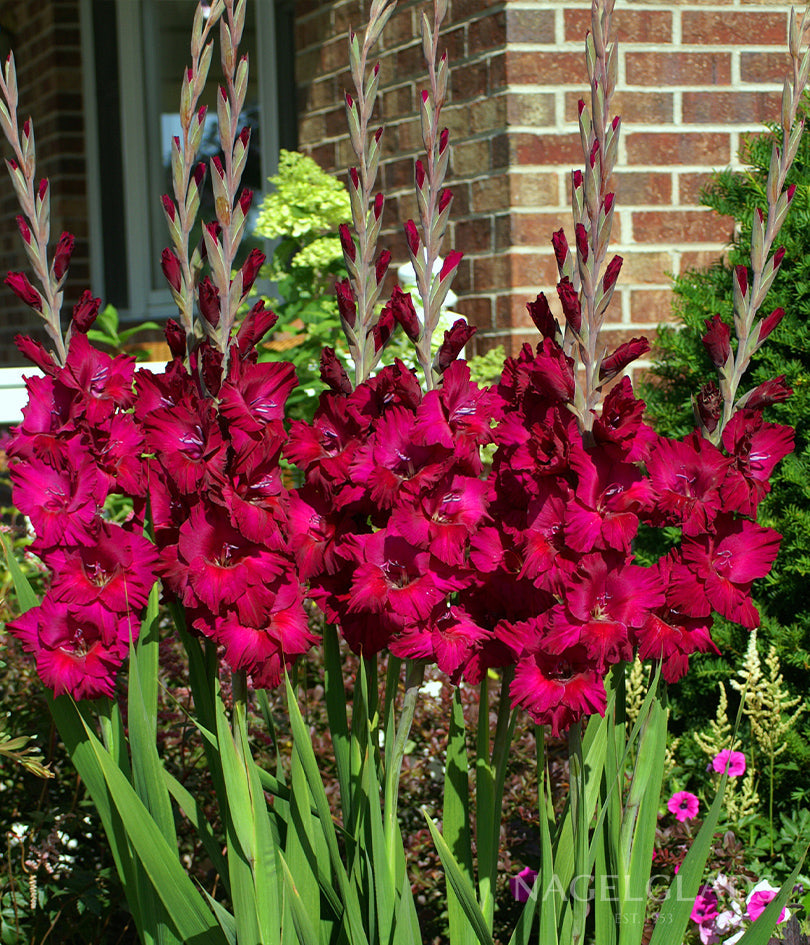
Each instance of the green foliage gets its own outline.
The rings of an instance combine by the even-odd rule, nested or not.
[[[300,384],[287,401],[288,413],[293,418],[310,418],[323,387],[319,375],[319,358],[324,345],[334,346],[340,333],[340,324],[333,286],[336,281],[346,276],[337,229],[351,214],[348,192],[340,182],[319,168],[312,159],[299,153],[281,150],[278,174],[269,179],[274,190],[262,202],[255,232],[267,239],[280,239],[271,258],[262,271],[262,276],[274,283],[277,295],[268,302],[280,317],[270,342],[264,346],[262,360],[289,360],[295,365]]]
[[[772,573],[753,590],[763,618],[759,636],[765,653],[773,644],[792,692],[806,698],[810,656],[810,596],[806,593],[810,570],[810,130],[805,130],[798,154],[786,181],[797,186],[795,196],[779,238],[786,251],[784,262],[763,307],[765,315],[778,306],[785,309],[785,318],[755,357],[740,392],[783,373],[795,393],[787,402],[769,407],[766,420],[796,427],[796,449],[774,471],[772,492],[761,505],[760,521],[783,534],[781,550]],[[701,342],[705,319],[717,313],[730,325],[732,318],[732,267],[748,264],[753,209],[766,207],[765,190],[774,135],[774,129],[746,140],[740,157],[750,167],[744,172],[725,171],[717,173],[702,198],[705,205],[738,221],[737,234],[726,258],[705,269],[690,270],[677,277],[674,284],[676,325],[660,327],[653,379],[642,390],[653,425],[663,434],[678,437],[693,428],[691,396],[716,374]],[[720,619],[712,632],[724,657],[696,660],[689,676],[679,685],[675,701],[675,717],[681,705],[687,725],[701,725],[713,712],[718,681],[727,678],[746,651],[747,632]],[[800,736],[795,733],[783,763],[777,763],[776,797],[787,801],[792,789],[799,789],[799,772],[810,764],[810,730],[805,720]]]
[[[144,322],[127,329],[121,329],[118,313],[114,306],[108,304],[98,315],[93,326],[87,333],[89,340],[95,344],[101,344],[113,349],[114,353],[120,353],[130,343],[134,337],[144,331],[157,331],[163,333],[164,326],[153,321]],[[135,355],[138,360],[149,360],[149,355],[146,350],[136,350]]]

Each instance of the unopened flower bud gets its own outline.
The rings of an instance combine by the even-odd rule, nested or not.
[[[30,246],[32,241],[32,235],[25,217],[21,215],[17,215],[16,218],[17,224],[21,235],[25,243]]]
[[[238,202],[244,216],[247,216],[252,203],[253,191],[248,188],[244,188],[239,195]]]
[[[413,220],[409,219],[404,226],[407,242],[411,253],[415,256],[419,252],[420,246],[420,237],[416,225]]]
[[[730,327],[721,320],[720,315],[716,314],[710,319],[705,319],[705,325],[707,330],[706,334],[702,337],[702,341],[715,367],[721,368],[725,365],[731,352],[730,338],[731,334]]]
[[[782,402],[789,398],[793,393],[792,388],[787,384],[785,374],[764,382],[752,390],[744,400],[743,406],[747,409],[760,410],[769,405]]]
[[[275,324],[278,317],[272,310],[265,308],[265,301],[260,299],[250,310],[240,326],[236,338],[237,347],[241,355],[245,355],[254,347]]]
[[[587,262],[589,254],[589,250],[587,234],[584,224],[578,223],[575,228],[576,243],[577,249],[583,263]]]
[[[182,272],[180,262],[175,253],[170,248],[166,248],[162,251],[161,258],[161,267],[164,275],[172,289],[176,292],[181,292],[182,286]]]
[[[220,318],[219,297],[219,293],[216,287],[207,275],[200,283],[198,291],[198,301],[200,312],[209,324],[214,328],[218,325]]]
[[[554,339],[559,331],[559,326],[551,311],[548,301],[544,293],[540,292],[535,301],[527,303],[527,309],[535,325],[543,337]]]
[[[467,324],[464,319],[460,319],[455,322],[450,330],[444,332],[444,340],[434,359],[434,366],[439,373],[443,373],[453,362],[477,329]]]
[[[763,319],[760,325],[759,343],[763,342],[781,322],[785,314],[784,308],[778,307],[772,311],[770,315]]]
[[[449,188],[445,188],[440,192],[439,199],[439,211],[440,213],[444,211],[453,199],[453,193]]]
[[[395,286],[389,302],[393,315],[402,327],[409,339],[415,342],[419,339],[421,328],[413,303],[411,294],[403,292],[399,286]]]
[[[462,251],[452,249],[444,260],[440,272],[440,281],[444,279],[455,271],[464,255]]]
[[[356,319],[356,303],[351,290],[351,286],[348,279],[344,279],[335,283],[335,289],[338,307],[341,318],[348,324],[350,328],[354,327]]]
[[[581,327],[581,308],[577,291],[573,286],[569,278],[565,277],[556,285],[557,293],[560,300],[565,318],[568,323],[574,331],[578,333]]]
[[[647,338],[639,337],[619,345],[611,355],[603,359],[600,368],[600,380],[610,379],[619,373],[634,360],[651,349]]]
[[[322,351],[320,362],[320,376],[325,385],[335,392],[343,394],[350,394],[352,390],[351,382],[345,370],[337,357],[334,349],[327,346]]]
[[[59,281],[63,278],[68,268],[75,246],[75,237],[68,232],[63,232],[57,244],[53,261],[53,271],[55,278]]]
[[[345,255],[353,262],[356,258],[356,247],[349,226],[345,223],[339,225],[339,235],[342,248]]]
[[[417,188],[422,189],[425,179],[425,171],[423,163],[420,159],[417,159],[415,163],[415,180]]]
[[[375,353],[379,352],[387,343],[391,336],[396,325],[396,320],[391,309],[389,304],[383,308],[378,321],[372,328],[372,334]]]
[[[176,210],[174,202],[168,194],[163,194],[161,199],[164,210],[171,222],[174,223],[176,218]]]
[[[242,278],[242,293],[247,294],[253,285],[266,258],[265,254],[259,250],[254,248],[250,253],[241,268]]]
[[[75,329],[82,333],[86,334],[96,320],[99,310],[101,302],[101,298],[94,298],[90,290],[85,290],[79,300],[74,307],[72,313],[72,319]]]
[[[569,248],[563,228],[552,234],[552,243],[558,267],[562,269],[568,256]]]
[[[42,312],[43,305],[43,301],[38,291],[33,287],[25,274],[20,272],[9,272],[5,278],[4,281],[12,290],[22,302],[38,312]]]
[[[606,267],[603,279],[603,291],[607,292],[614,286],[618,278],[622,266],[623,260],[622,256],[616,255],[611,260]]]
[[[391,253],[386,249],[381,251],[378,257],[375,268],[375,273],[376,281],[378,285],[382,282],[385,277],[391,257]]]
[[[382,214],[384,203],[384,195],[381,193],[377,193],[374,198],[373,209],[375,220],[379,220]]]
[[[186,350],[186,333],[182,326],[175,320],[171,318],[167,320],[164,330],[164,334],[168,345],[173,358],[182,360],[185,356]]]

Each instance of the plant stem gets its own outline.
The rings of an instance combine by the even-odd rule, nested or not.
[[[385,829],[386,859],[392,879],[396,880],[396,865],[395,846],[399,781],[402,763],[415,712],[419,689],[423,683],[425,663],[419,661],[409,661],[407,667],[404,698],[391,758],[391,768],[385,772],[385,807],[384,811]]]
[[[569,734],[569,776],[574,848],[574,902],[572,911],[573,921],[571,932],[571,944],[578,945],[583,939],[585,928],[585,916],[586,898],[578,894],[576,884],[588,871],[588,819],[585,803],[585,775],[582,745],[582,723],[578,720],[571,728]]]

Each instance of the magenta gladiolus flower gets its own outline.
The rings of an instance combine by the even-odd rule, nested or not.
[[[720,773],[726,771],[730,777],[737,777],[743,774],[746,769],[745,757],[743,753],[726,749],[719,752],[714,758],[712,762],[712,767],[714,771]]]
[[[668,810],[675,816],[678,821],[682,822],[693,819],[697,815],[699,807],[699,799],[692,793],[685,791],[680,791],[672,795],[667,803]]]

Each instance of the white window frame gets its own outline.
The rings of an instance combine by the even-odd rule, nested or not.
[[[146,102],[146,83],[149,78],[144,50],[143,5],[160,0],[110,0],[116,3],[117,40],[118,50],[125,218],[122,222],[127,248],[128,305],[118,313],[120,321],[139,322],[150,319],[160,320],[177,314],[168,289],[152,290],[150,203],[159,206],[160,193],[149,193],[148,174],[143,145],[147,139]],[[80,20],[82,43],[84,109],[85,113],[91,282],[95,293],[105,300],[103,240],[116,238],[122,223],[102,220],[101,196],[95,182],[100,180],[99,130],[96,103],[96,80],[93,41],[92,0],[80,0]],[[279,145],[277,72],[275,66],[276,34],[274,0],[250,0],[247,13],[256,17],[257,62],[251,62],[251,69],[258,70],[259,104],[261,136],[261,172],[263,182],[277,170]],[[177,91],[178,105],[183,71],[189,62],[177,62]],[[218,29],[214,29],[215,48],[214,55],[218,56]],[[189,1],[189,38],[194,5]],[[171,245],[167,231],[164,245]],[[257,192],[254,203],[262,198]]]

